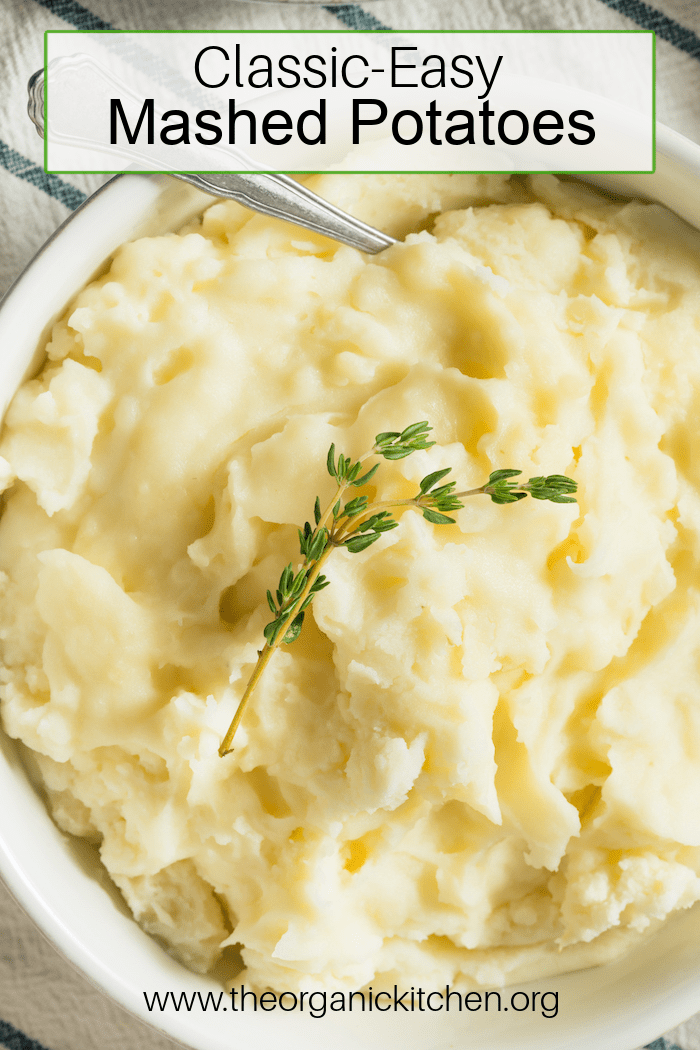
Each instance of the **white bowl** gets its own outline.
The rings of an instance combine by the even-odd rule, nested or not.
[[[561,977],[533,982],[531,990],[558,992],[558,1014],[546,1018],[540,1011],[488,1013],[327,1014],[322,1020],[305,1013],[233,1013],[229,1002],[227,1011],[149,1013],[143,996],[154,992],[221,993],[221,983],[191,973],[171,959],[135,925],[89,848],[71,840],[57,829],[26,775],[14,743],[0,734],[0,871],[13,894],[53,943],[93,982],[144,1021],[196,1050],[311,1050],[333,1044],[334,1050],[373,1050],[396,1044],[408,1050],[579,1050],[634,1050],[700,1009],[700,910],[698,906],[673,918],[635,952],[614,963]],[[72,297],[102,266],[118,245],[137,236],[177,228],[211,199],[165,176],[128,175],[115,178],[83,205],[51,238],[0,304],[0,412],[4,409],[23,377],[38,367],[47,330]],[[700,148],[667,129],[658,128],[657,172],[653,175],[591,177],[590,181],[618,194],[657,199],[700,228]]]

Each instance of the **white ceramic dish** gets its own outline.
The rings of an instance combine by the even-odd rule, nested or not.
[[[219,993],[222,987],[212,979],[195,976],[172,960],[134,924],[88,848],[77,845],[57,830],[29,782],[12,741],[0,738],[0,871],[17,900],[67,958],[104,991],[143,1020],[196,1050],[305,1050],[333,1045],[334,1050],[373,1050],[398,1045],[408,1050],[619,1050],[638,1048],[700,1009],[700,909],[696,907],[670,921],[638,951],[613,964],[523,986],[524,990],[558,991],[558,1016],[546,1018],[541,1012],[328,1014],[323,1019],[297,1013],[233,1013],[229,1002],[227,1011],[148,1013],[143,993]],[[49,241],[0,304],[0,408],[2,412],[23,377],[41,362],[40,348],[49,327],[73,295],[101,266],[119,244],[140,235],[176,228],[203,207],[209,198],[167,177],[130,175],[112,180],[73,215]],[[666,129],[659,128],[657,174],[601,177],[591,180],[615,193],[657,199],[700,228],[700,148]]]

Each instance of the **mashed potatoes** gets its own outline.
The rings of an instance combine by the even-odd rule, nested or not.
[[[312,181],[324,196],[407,240],[374,258],[220,202],[184,233],[126,244],[105,276],[84,290],[53,333],[43,373],[20,390],[7,416],[0,461],[10,490],[0,529],[4,725],[34,751],[59,825],[100,844],[101,858],[141,924],[194,969],[211,968],[226,945],[240,945],[249,986],[349,989],[373,982],[479,985],[542,976],[608,959],[700,894],[700,605],[697,562],[700,545],[700,237],[658,206],[613,203],[555,177],[333,176]],[[297,552],[296,529],[334,490],[324,465],[329,444],[354,457],[371,447],[375,433],[429,419],[437,445],[397,463],[383,463],[375,479],[378,498],[411,496],[424,474],[450,465],[459,488],[479,486],[496,467],[518,467],[526,474],[568,473],[579,482],[579,506],[526,501],[503,507],[476,496],[449,526],[432,526],[413,510],[361,556],[337,550],[299,641],[274,655],[228,756],[216,751],[254,665],[269,613],[264,594]]]

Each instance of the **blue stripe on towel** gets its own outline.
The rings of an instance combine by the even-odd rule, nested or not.
[[[8,1050],[46,1050],[43,1044],[27,1036],[22,1032],[7,1022],[0,1020],[0,1044]]]
[[[700,37],[692,31],[641,0],[599,0],[605,5],[630,19],[645,29],[652,30],[661,38],[695,58],[700,60]]]
[[[325,10],[335,16],[349,29],[361,31],[369,31],[386,30],[390,29],[373,15],[366,13],[361,7],[351,4],[346,5],[326,6]]]
[[[46,173],[43,169],[14,150],[0,139],[0,165],[6,169],[9,173],[34,185],[65,205],[68,209],[73,210],[85,200],[86,195],[55,175]]]
[[[109,30],[114,28],[111,24],[103,20],[74,0],[34,0],[56,16],[68,22],[80,30]]]
[[[58,17],[82,30],[109,30],[114,28],[111,24],[93,14],[75,0],[34,0],[39,4]],[[327,11],[335,16],[347,27],[354,30],[385,30],[389,28],[374,16],[365,12],[358,6],[350,3],[325,7]]]

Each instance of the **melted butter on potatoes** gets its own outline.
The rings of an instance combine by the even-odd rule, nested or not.
[[[34,750],[58,824],[99,842],[103,861],[140,922],[194,969],[210,969],[226,944],[241,944],[247,983],[260,987],[347,989],[385,980],[473,986],[541,976],[610,959],[667,916],[700,898],[700,650],[700,436],[700,236],[656,205],[613,203],[576,184],[539,177],[332,175],[311,180],[314,189],[407,240],[373,258],[223,202],[185,232],[126,244],[106,275],[85,289],[53,332],[44,371],[21,389],[8,412],[0,452],[7,497],[0,533],[3,716],[6,730]],[[334,490],[324,465],[329,444],[356,458],[379,433],[424,419],[434,428],[435,447],[381,467],[372,483],[379,498],[410,496],[425,473],[451,466],[460,489],[481,485],[493,468],[515,467],[530,475],[567,472],[579,482],[578,507],[527,500],[505,508],[475,497],[450,526],[434,527],[412,510],[363,555],[336,550],[300,639],[274,655],[226,760],[216,751],[254,664],[268,614],[264,593],[296,553],[296,529]]]

